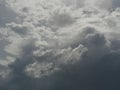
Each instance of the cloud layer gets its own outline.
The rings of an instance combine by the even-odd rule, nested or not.
[[[106,0],[108,1],[100,0],[63,0],[9,0],[0,0],[0,89],[3,90],[81,90],[108,90],[119,90],[119,86],[120,56],[120,9],[120,4],[119,0]]]

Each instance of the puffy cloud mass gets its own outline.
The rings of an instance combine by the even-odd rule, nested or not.
[[[119,90],[120,72],[120,36],[120,0],[34,0],[0,0],[0,90]]]

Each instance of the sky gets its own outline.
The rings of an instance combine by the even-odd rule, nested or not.
[[[0,90],[120,90],[120,36],[120,0],[0,0]]]

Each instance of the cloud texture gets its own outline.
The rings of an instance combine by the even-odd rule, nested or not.
[[[34,0],[0,0],[0,89],[3,90],[119,90],[120,70],[120,9],[120,1],[118,0],[70,0]]]

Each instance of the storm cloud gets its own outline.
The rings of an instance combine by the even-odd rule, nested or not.
[[[0,0],[0,89],[3,90],[120,90],[119,82],[120,83],[120,22],[120,1],[118,0],[82,0],[34,0]]]

